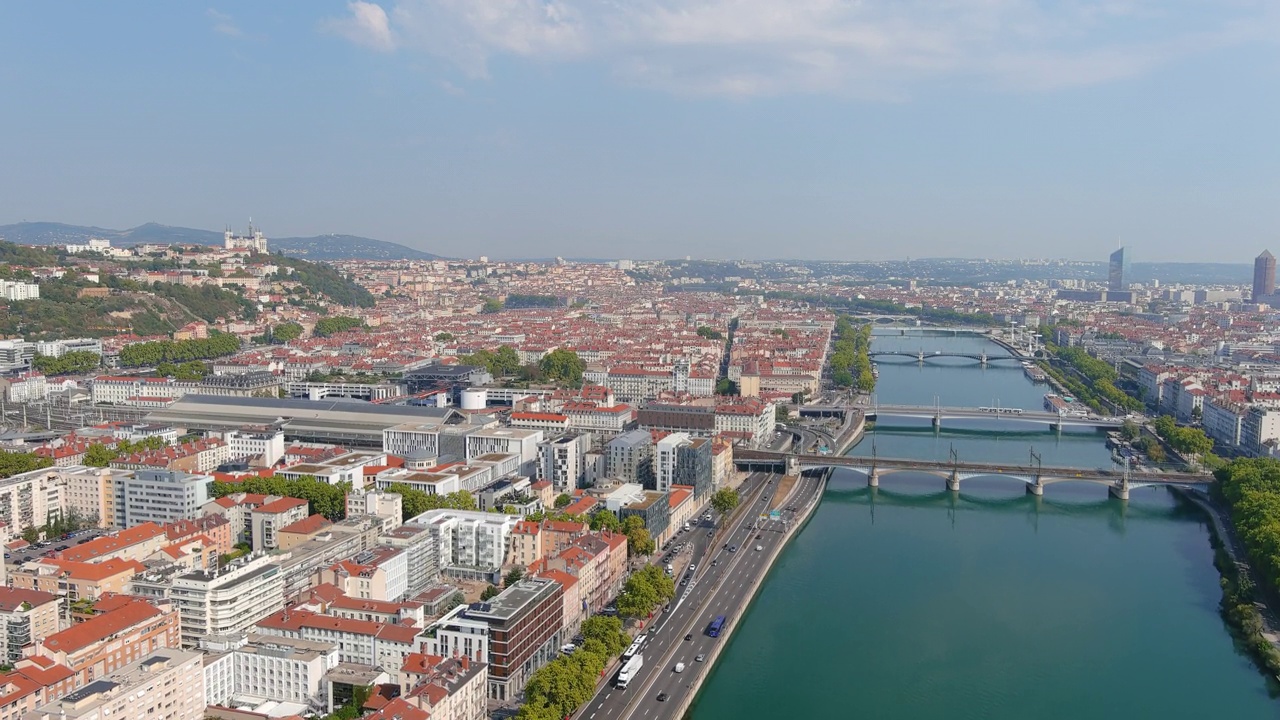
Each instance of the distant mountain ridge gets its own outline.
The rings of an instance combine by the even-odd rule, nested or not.
[[[222,245],[223,232],[148,223],[124,231],[92,226],[81,226],[52,222],[24,222],[0,226],[0,238],[17,244],[38,245],[82,244],[92,237],[108,239],[115,245],[126,246],[141,244],[183,244]],[[434,260],[442,257],[395,243],[350,235],[333,234],[311,237],[268,237],[269,249],[288,256],[320,261],[346,259],[394,260]]]

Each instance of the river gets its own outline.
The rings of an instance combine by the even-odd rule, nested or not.
[[[1027,495],[1019,481],[997,478],[965,480],[959,495],[947,492],[941,477],[907,473],[883,476],[879,489],[869,489],[859,473],[836,471],[818,511],[782,555],[737,630],[691,711],[696,720],[811,718],[1046,720],[1180,718],[1247,720],[1280,716],[1273,686],[1235,646],[1216,609],[1220,593],[1205,520],[1160,488],[1134,490],[1128,503],[1110,499],[1102,486],[1072,483],[1049,485],[1042,499]],[[886,456],[946,459],[953,450],[963,460],[1026,462],[1033,448],[1045,465],[1107,466],[1111,461],[1101,433],[1055,433],[1030,424],[989,420],[948,423],[937,433],[927,422],[884,420],[851,452]],[[1032,384],[1016,366],[982,368],[961,359],[926,362],[881,361],[877,396],[889,404],[998,405],[1039,410],[1047,386]],[[876,334],[873,349],[1002,353],[983,338],[915,331],[905,336]]]

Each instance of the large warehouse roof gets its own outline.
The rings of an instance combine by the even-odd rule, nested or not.
[[[230,430],[245,425],[258,425],[283,419],[285,436],[291,439],[337,442],[375,446],[381,446],[383,429],[406,423],[469,423],[470,419],[454,410],[412,406],[388,406],[348,400],[310,400],[187,395],[166,408],[154,411],[147,416],[147,422],[162,423],[195,430]]]

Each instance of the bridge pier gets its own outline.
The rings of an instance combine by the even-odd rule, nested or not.
[[[1128,501],[1130,498],[1130,489],[1127,482],[1122,482],[1109,485],[1108,490],[1110,496],[1123,501]]]
[[[1040,477],[1037,476],[1034,483],[1030,483],[1026,485],[1026,491],[1027,493],[1035,496],[1042,497],[1044,493],[1044,486]]]
[[[947,487],[948,491],[958,493],[960,490],[960,480],[957,472],[953,471],[947,479]]]
[[[941,418],[939,414],[935,414],[932,419],[932,424],[935,429],[941,429]]]
[[[878,468],[872,467],[867,476],[867,483],[868,487],[876,488],[879,487],[879,473]]]

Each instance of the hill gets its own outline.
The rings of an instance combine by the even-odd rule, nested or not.
[[[24,245],[82,243],[93,237],[108,239],[116,246],[129,246],[139,244],[186,244],[221,245],[224,239],[221,232],[149,223],[125,231],[93,226],[81,226],[52,222],[25,222],[0,226],[0,239]],[[332,234],[312,237],[268,238],[270,248],[288,256],[317,260],[361,259],[382,260],[406,259],[413,260],[433,260],[439,256],[395,243],[356,236]]]

